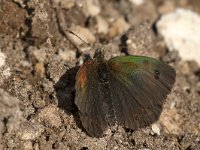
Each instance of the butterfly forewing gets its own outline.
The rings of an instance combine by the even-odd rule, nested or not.
[[[80,116],[82,123],[83,126],[90,135],[93,136],[100,137],[103,132],[107,126],[106,120],[105,119],[105,115],[103,111],[102,99],[101,98],[98,82],[98,77],[96,65],[94,61],[90,60],[85,63],[79,70],[76,76],[76,95],[75,102],[78,107],[80,111]]]
[[[111,91],[113,105],[118,123],[122,125],[131,129],[135,129],[146,126],[157,120],[162,110],[162,105],[173,86],[175,81],[175,70],[170,66],[162,62],[152,58],[141,56],[122,56],[120,57],[116,57],[108,61],[108,64],[111,76],[110,79]]]

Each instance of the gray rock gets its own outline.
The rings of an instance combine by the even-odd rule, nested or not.
[[[181,8],[177,9],[176,10],[176,11],[162,16],[160,20],[156,24],[158,32],[161,36],[163,36],[165,42],[169,50],[177,50],[183,60],[196,60],[200,65],[200,50],[199,52],[200,42],[200,16],[194,12],[190,10],[184,9],[179,9]]]
[[[0,89],[0,139],[1,139],[2,134],[9,133],[18,129],[21,122],[23,120],[22,113],[19,107],[19,100],[16,98],[10,95],[2,89]]]

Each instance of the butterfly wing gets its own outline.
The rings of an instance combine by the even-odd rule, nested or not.
[[[100,137],[103,132],[107,126],[107,123],[105,119],[105,114],[104,116],[102,105],[103,107],[98,82],[98,76],[96,66],[94,61],[90,60],[85,63],[79,70],[76,76],[76,86],[75,84],[76,91],[76,95],[75,102],[77,106],[80,111],[80,115],[82,123],[83,126],[90,135],[93,136]]]
[[[136,129],[140,127],[144,127],[152,123],[158,119],[161,112],[163,103],[170,92],[174,84],[176,74],[174,69],[170,66],[162,62],[155,59],[142,56],[119,56],[121,57],[116,57],[109,60],[108,63],[109,69],[111,74],[110,83],[113,88],[111,89],[111,93],[117,122],[126,127],[132,129]]]

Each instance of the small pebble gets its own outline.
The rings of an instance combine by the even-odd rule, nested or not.
[[[18,98],[12,96],[8,93],[2,89],[0,87],[0,134],[2,131],[6,133],[11,133],[12,131],[16,131],[19,127],[20,124],[23,119],[22,113],[19,107],[19,103],[20,103],[19,99],[16,99]],[[7,120],[6,127],[6,132],[4,131],[5,129],[5,125],[3,120]]]
[[[155,134],[160,135],[160,126],[157,124],[152,124],[152,130]]]
[[[38,63],[36,63],[35,66],[35,70],[34,70],[36,75],[40,77],[43,77],[45,72],[44,63],[40,62]]]
[[[0,67],[2,67],[5,63],[6,56],[0,51]]]
[[[110,38],[112,38],[121,34],[124,32],[125,32],[129,29],[130,25],[124,20],[125,19],[121,17],[121,18],[116,19],[115,21],[111,23],[111,26],[109,30],[109,34],[108,32]]]
[[[9,66],[8,68],[4,69],[2,73],[3,73],[4,77],[6,78],[10,77],[11,74]]]
[[[168,62],[170,62],[175,61],[179,59],[179,52],[175,50],[174,51],[170,51],[168,54],[163,57],[163,61]]]
[[[52,0],[53,7],[54,6],[58,6],[58,5],[62,8],[68,9],[72,8],[75,4],[75,1],[73,0]]]
[[[76,55],[75,51],[69,50],[64,51],[61,49],[60,48],[58,53],[61,58],[65,61],[69,61],[70,62],[76,59]]]
[[[185,75],[189,75],[191,72],[189,65],[187,62],[183,62],[183,64],[181,66],[181,72]]]
[[[60,0],[60,6],[63,8],[68,9],[72,8],[75,4],[74,0]]]
[[[38,116],[39,121],[44,122],[46,123],[44,124],[50,125],[48,126],[59,128],[62,124],[62,122],[58,112],[58,108],[54,105],[50,104],[50,105],[46,107],[39,111]]]
[[[55,82],[55,83],[59,81],[62,75],[66,72],[67,68],[61,60],[62,59],[56,59],[54,60],[53,60],[50,62],[49,63],[47,66],[46,71],[46,75]]]
[[[96,18],[97,26],[96,24],[97,28],[97,32],[100,33],[107,34],[108,32],[109,25],[108,25],[107,21],[100,16],[97,16]]]
[[[47,53],[46,55],[46,49],[45,48],[39,49],[38,49],[35,47],[29,47],[29,51],[32,51],[33,53],[33,54],[37,60],[37,61],[42,62],[44,62],[46,58]]]
[[[100,4],[98,0],[87,0],[87,4],[86,7],[87,5],[87,10],[90,16],[95,16],[99,14],[101,10]]]
[[[134,5],[139,6],[145,3],[145,0],[130,0],[130,3],[131,1]]]
[[[72,31],[74,34],[70,33],[70,32],[66,32],[68,38],[73,44],[75,44],[77,47],[81,45],[84,44],[84,41],[89,44],[91,43],[91,44],[95,42],[95,38],[94,35],[88,29],[80,26],[75,26],[70,28],[70,31]],[[76,34],[75,36],[74,34]],[[78,35],[76,36],[76,35]],[[77,37],[78,36],[78,37]],[[81,38],[81,39],[80,39]]]
[[[44,127],[43,126],[39,124],[23,123],[21,126],[19,132],[18,130],[18,135],[21,140],[34,140],[41,135],[44,130]]]
[[[45,107],[46,102],[45,101],[40,95],[34,94],[34,96],[30,98],[36,98],[34,99],[33,99],[33,103],[34,107],[38,109],[38,108],[42,108]]]
[[[33,143],[30,141],[25,141],[24,143],[23,141],[23,146],[24,150],[33,150]]]

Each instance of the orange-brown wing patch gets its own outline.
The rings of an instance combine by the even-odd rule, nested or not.
[[[88,70],[93,63],[93,62],[94,61],[90,60],[88,61],[82,65],[78,72],[76,76],[76,84],[78,89],[81,89],[85,87],[87,74],[88,72]]]

